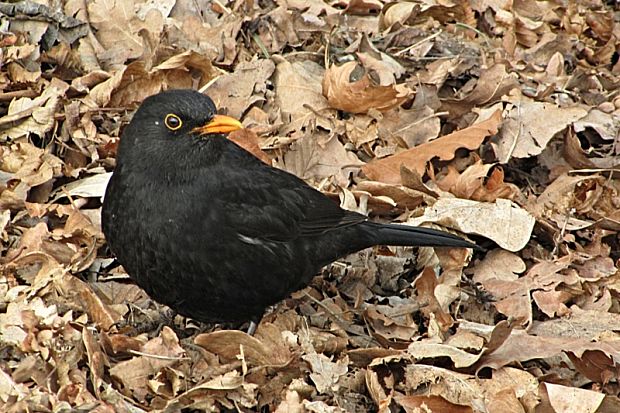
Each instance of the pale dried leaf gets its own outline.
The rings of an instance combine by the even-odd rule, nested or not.
[[[457,229],[465,233],[473,233],[484,236],[494,241],[504,249],[515,252],[524,248],[530,239],[535,222],[534,217],[511,201],[503,199],[498,199],[493,203],[482,203],[463,199],[451,198],[441,198],[431,207],[426,209],[423,216],[409,220],[407,223],[411,225],[420,225],[424,223],[436,223]]]
[[[308,354],[302,357],[305,360],[310,364],[312,371],[310,377],[316,386],[318,393],[329,393],[338,390],[338,380],[348,372],[348,359],[346,356],[344,359],[333,362],[323,354],[318,354]]]
[[[511,157],[524,158],[539,155],[546,147],[555,134],[563,130],[569,125],[586,116],[588,112],[585,108],[579,106],[564,108],[549,103],[535,102],[526,100],[522,101],[516,100],[512,108],[507,111],[498,139],[493,142],[497,157],[503,162],[507,162]],[[539,119],[553,119],[553,122],[540,122]]]

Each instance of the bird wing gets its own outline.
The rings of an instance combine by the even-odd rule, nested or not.
[[[295,176],[282,170],[266,167],[252,173],[245,171],[228,180],[229,186],[222,189],[218,195],[222,209],[226,215],[228,225],[238,233],[246,237],[278,241],[286,241],[301,237],[318,235],[325,232],[359,223],[368,220],[365,215],[343,209],[336,203]]]

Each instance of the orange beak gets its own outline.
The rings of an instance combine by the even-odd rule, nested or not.
[[[222,115],[215,115],[211,121],[203,126],[197,127],[193,131],[201,135],[218,134],[223,134],[232,132],[243,128],[242,124],[238,120],[228,116]]]

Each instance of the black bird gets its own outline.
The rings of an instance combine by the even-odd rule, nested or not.
[[[258,321],[266,308],[307,285],[322,267],[348,254],[377,244],[410,246],[442,246],[476,248],[474,244],[452,234],[428,228],[370,222],[365,215],[341,209],[339,205],[292,174],[267,165],[223,136],[242,127],[239,120],[216,114],[216,107],[209,97],[193,90],[171,90],[146,98],[124,131],[119,145],[115,169],[106,191],[102,214],[103,230],[112,251],[128,273],[152,298],[181,314],[203,322],[225,322]]]

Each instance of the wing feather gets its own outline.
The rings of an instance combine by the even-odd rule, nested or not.
[[[221,195],[217,196],[227,217],[227,222],[242,236],[273,241],[289,241],[300,237],[315,236],[328,231],[357,224],[368,220],[365,215],[342,209],[338,204],[297,177],[279,169],[266,168],[255,174],[245,172],[228,178],[228,188],[221,188]]]

